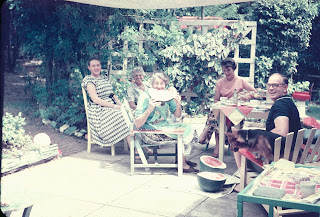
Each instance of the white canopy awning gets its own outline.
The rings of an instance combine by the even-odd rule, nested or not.
[[[117,8],[130,9],[166,9],[175,8],[196,7],[214,5],[224,4],[237,3],[254,1],[256,0],[65,0],[68,1],[76,2],[80,3],[100,6],[107,7]]]

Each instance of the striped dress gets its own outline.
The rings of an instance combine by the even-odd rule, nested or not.
[[[122,115],[121,110],[102,106],[95,103],[89,100],[88,105],[88,115],[92,137],[93,142],[101,146],[110,146],[118,142],[124,138],[129,135],[129,129]],[[87,75],[83,80],[82,85],[85,89],[89,83],[94,83],[98,97],[113,104],[112,98],[108,98],[113,91],[112,85],[109,80],[107,76],[101,74],[101,78],[95,78],[91,75]]]

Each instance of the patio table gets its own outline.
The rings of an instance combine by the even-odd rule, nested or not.
[[[260,107],[263,105],[267,105],[265,104],[267,103],[263,102],[259,105],[250,104],[250,106],[246,106],[242,105],[243,106],[227,105],[221,104],[221,102],[219,102],[212,105],[211,108],[216,114],[220,113],[219,132],[219,158],[222,162],[223,161],[224,153],[225,131],[226,121],[226,117],[225,119],[226,115],[232,123],[233,122],[234,125],[238,125],[245,117],[252,118],[263,119],[267,119],[270,109],[270,108],[266,106]]]
[[[273,217],[274,206],[303,210],[312,212],[316,212],[320,213],[320,204],[319,202],[314,204],[310,203],[302,202],[302,200],[276,199],[275,198],[256,196],[251,193],[256,188],[254,187],[258,186],[262,178],[273,169],[274,162],[271,165],[255,178],[256,179],[247,186],[242,191],[238,193],[237,198],[237,215],[238,217],[242,217],[243,215],[243,203],[246,202],[260,204],[269,205],[269,209],[268,214],[269,217]],[[301,165],[296,164],[295,168],[303,167],[301,168],[312,168],[311,166]]]

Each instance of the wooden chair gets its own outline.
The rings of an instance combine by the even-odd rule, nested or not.
[[[149,130],[140,130],[135,127],[134,122],[134,117],[131,111],[131,109],[127,100],[124,100],[123,105],[123,115],[127,114],[126,120],[129,122],[131,135],[130,140],[131,145],[130,146],[130,159],[131,175],[134,175],[135,168],[145,168],[146,172],[151,168],[178,168],[178,176],[181,176],[183,171],[182,162],[182,141],[183,131],[171,131],[170,134],[174,134],[178,136],[178,139],[176,144],[175,153],[157,153],[157,145],[153,144],[151,145],[145,144],[142,140],[140,136],[141,133],[148,134],[161,134],[168,133],[170,132],[165,132],[160,130],[155,131]],[[158,156],[176,156],[176,161],[178,162],[172,163],[158,163]],[[145,149],[145,147],[153,147],[153,152],[152,156],[154,157],[154,163],[150,163],[146,160],[149,159],[149,155]],[[141,160],[141,163],[137,163],[135,159],[136,156],[139,156]],[[135,154],[135,149],[137,150],[138,154]]]
[[[87,123],[87,152],[90,153],[91,151],[91,145],[95,143],[94,142],[92,139],[90,126],[88,114],[88,99],[86,91],[84,87],[82,87],[82,91],[84,103],[86,115]],[[128,151],[128,146],[126,138],[124,138],[124,150],[127,151]],[[115,145],[112,145],[111,148],[111,155],[114,156],[115,156]]]
[[[312,165],[313,164],[318,164],[320,156],[320,137],[316,140],[315,144],[311,144],[314,139],[315,133],[317,129],[313,128],[305,145],[303,145],[303,137],[306,129],[302,129],[298,131],[296,139],[296,143],[294,145],[293,153],[291,153],[291,149],[293,141],[294,133],[289,133],[286,137],[285,145],[284,154],[282,158],[289,160],[295,163]],[[251,161],[256,165],[264,170],[264,166],[261,160],[257,160],[253,154],[244,149],[240,149],[239,151],[241,155],[240,183],[241,191],[245,186],[247,184],[255,178],[258,174],[254,173],[249,175],[247,165],[247,159]],[[305,213],[306,211],[299,210],[295,209],[286,209],[284,210],[280,207],[276,207],[274,210],[274,217],[293,214],[301,213]],[[274,161],[277,162],[280,158],[281,140],[283,139],[280,137],[275,140],[274,155]],[[302,147],[304,147],[302,154],[299,154]],[[269,210],[268,206],[263,205],[266,210]]]
[[[312,83],[310,87],[309,94],[310,95],[310,99],[308,101],[307,107],[306,111],[309,111],[311,106],[312,100],[312,93],[314,85],[314,83]]]

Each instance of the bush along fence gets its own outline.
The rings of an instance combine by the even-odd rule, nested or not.
[[[42,123],[46,125],[49,125],[55,129],[58,129],[59,132],[67,135],[72,136],[72,135],[79,138],[83,138],[84,136],[87,132],[88,131],[84,129],[80,129],[75,126],[71,126],[67,124],[64,124],[58,128],[56,127],[58,126],[56,121],[51,121],[47,119],[42,119]]]
[[[3,175],[11,173],[29,166],[48,161],[57,157],[61,157],[61,152],[58,148],[58,144],[52,144],[49,136],[43,133],[36,135],[32,141],[30,136],[26,134],[23,127],[26,123],[20,112],[16,117],[7,112],[3,118],[3,123],[2,130],[3,134],[2,139],[2,151],[1,174]]]

